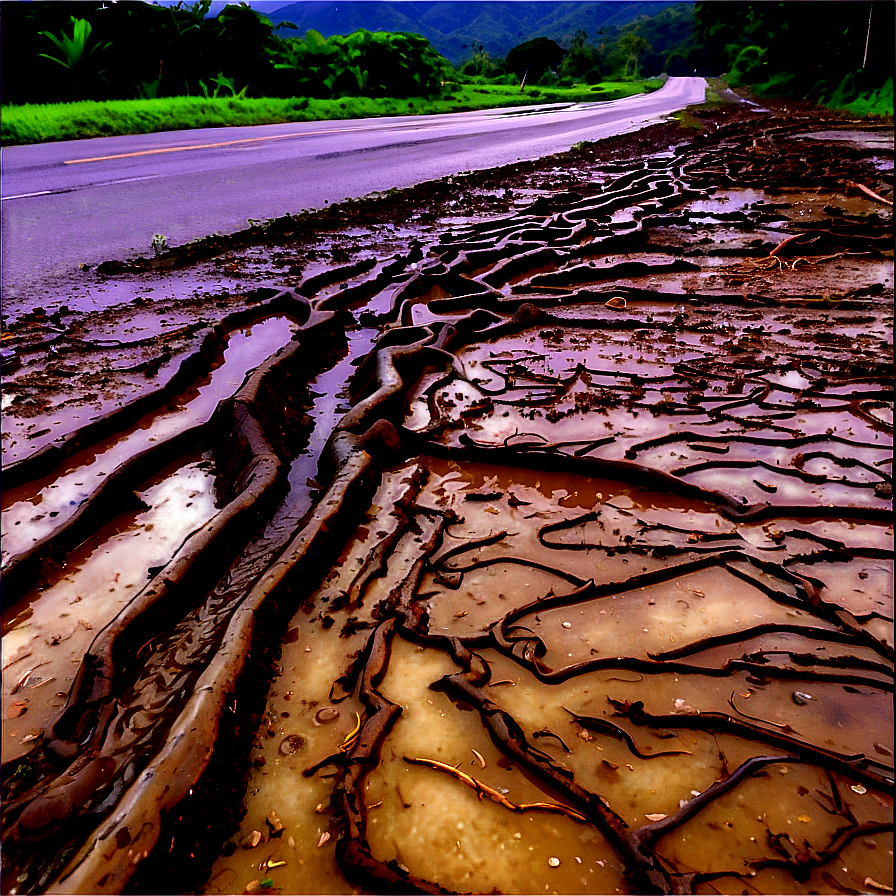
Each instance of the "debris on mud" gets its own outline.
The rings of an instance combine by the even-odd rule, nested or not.
[[[881,891],[892,885],[893,535],[892,519],[893,307],[892,130],[809,111],[707,111],[697,137],[665,125],[537,163],[466,175],[315,216],[288,219],[142,261],[102,265],[77,289],[40,309],[8,302],[3,343],[3,892],[338,892],[789,893]]]

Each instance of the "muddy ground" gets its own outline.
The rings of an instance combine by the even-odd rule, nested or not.
[[[849,121],[807,106],[775,104],[719,107],[538,162],[464,175],[312,214],[282,219],[144,259],[111,260],[42,296],[3,299],[3,892],[152,892],[873,893],[892,892],[893,618],[892,557],[893,125]]]

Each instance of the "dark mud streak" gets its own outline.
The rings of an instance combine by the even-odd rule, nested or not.
[[[254,630],[261,609],[288,590],[290,581],[302,573],[314,575],[313,569],[326,561],[329,552],[320,550],[326,545],[328,532],[338,533],[348,496],[355,491],[370,463],[369,455],[357,446],[357,438],[336,439],[331,451],[336,469],[333,482],[311,520],[277,561],[269,568],[233,614],[225,620],[227,629],[220,638],[217,651],[196,682],[178,718],[170,720],[166,726],[170,733],[156,757],[138,779],[127,817],[137,816],[129,825],[132,829],[138,818],[147,818],[148,827],[141,839],[140,848],[150,851],[155,847],[166,812],[183,800],[190,789],[200,784],[214,753],[218,728],[235,690],[241,686],[257,635]],[[102,839],[104,828],[100,826],[66,873],[68,878],[73,874],[90,888],[96,887],[103,868],[108,868],[120,887],[137,869],[98,854],[92,844]],[[193,725],[189,738],[184,738],[184,724]],[[170,784],[162,784],[167,776],[173,776]]]
[[[400,866],[397,861],[383,862],[373,857],[366,835],[366,805],[364,781],[376,763],[378,752],[402,711],[400,706],[387,699],[376,689],[387,668],[390,642],[394,636],[397,620],[394,616],[386,619],[375,629],[368,643],[368,655],[357,688],[357,694],[365,705],[368,713],[355,744],[345,762],[345,772],[333,796],[343,821],[344,831],[337,843],[336,852],[337,861],[348,879],[360,886],[377,890],[385,886],[393,893],[451,893],[436,884],[416,877]]]
[[[228,314],[206,334],[197,350],[182,361],[178,369],[164,386],[120,408],[110,411],[66,436],[61,443],[48,445],[20,461],[5,466],[2,472],[5,488],[12,488],[50,473],[75,452],[131,425],[153,409],[160,407],[207,372],[232,330],[274,314],[289,314],[303,323],[308,319],[310,308],[307,299],[289,290],[262,287],[257,292],[258,305]]]
[[[678,728],[731,733],[790,750],[804,761],[811,762],[879,788],[893,787],[892,769],[888,776],[886,767],[864,754],[845,755],[809,744],[786,733],[773,731],[734,718],[722,713],[701,711],[693,714],[669,714],[659,715],[646,713],[640,700],[630,705],[625,701],[616,705],[616,714],[631,721],[634,725],[671,729]]]
[[[175,374],[164,387],[114,411],[66,436],[62,445],[50,445],[3,471],[4,484],[7,489],[46,474],[74,453],[133,424],[145,414],[160,407],[210,370],[211,364],[234,329],[279,313],[288,314],[303,322],[307,322],[311,313],[307,300],[289,291],[282,291],[253,307],[227,315],[204,339],[199,349],[184,360]],[[0,572],[8,606],[17,600],[36,582],[43,560],[61,557],[92,534],[104,519],[114,515],[135,486],[201,441],[215,424],[212,420],[176,434],[129,458],[114,469],[66,521],[24,551],[10,558]]]

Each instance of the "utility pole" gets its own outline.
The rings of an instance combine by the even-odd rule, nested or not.
[[[871,19],[873,8],[873,2],[869,8],[869,17],[864,54],[863,59],[862,69],[864,70],[866,64],[868,52],[869,43],[870,39],[870,31]]]

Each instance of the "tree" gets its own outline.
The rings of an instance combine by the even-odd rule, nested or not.
[[[268,18],[244,3],[226,5],[214,19],[209,20],[205,29],[206,78],[221,73],[229,75],[237,86],[249,87],[251,95],[260,95],[264,93],[272,66],[271,58],[277,51],[277,40],[274,34],[274,26]]]
[[[684,54],[678,51],[672,51],[666,58],[664,67],[664,71],[670,76],[674,77],[683,76],[689,74],[691,70],[687,59]]]
[[[519,80],[535,83],[543,76],[546,71],[555,69],[564,57],[564,50],[554,41],[542,36],[515,46],[508,53],[505,60],[505,67],[515,75]]]
[[[642,56],[651,51],[650,44],[640,34],[637,27],[625,32],[618,40],[617,46],[625,61],[625,68],[624,73],[626,77],[637,77],[639,72],[639,61]]]
[[[587,33],[580,29],[576,33],[559,66],[558,73],[559,77],[580,78],[595,67],[597,60],[596,48],[587,41]]]
[[[460,70],[461,74],[472,76],[490,77],[497,72],[498,67],[482,43],[473,42],[471,47],[472,53],[471,58],[464,63]]]

